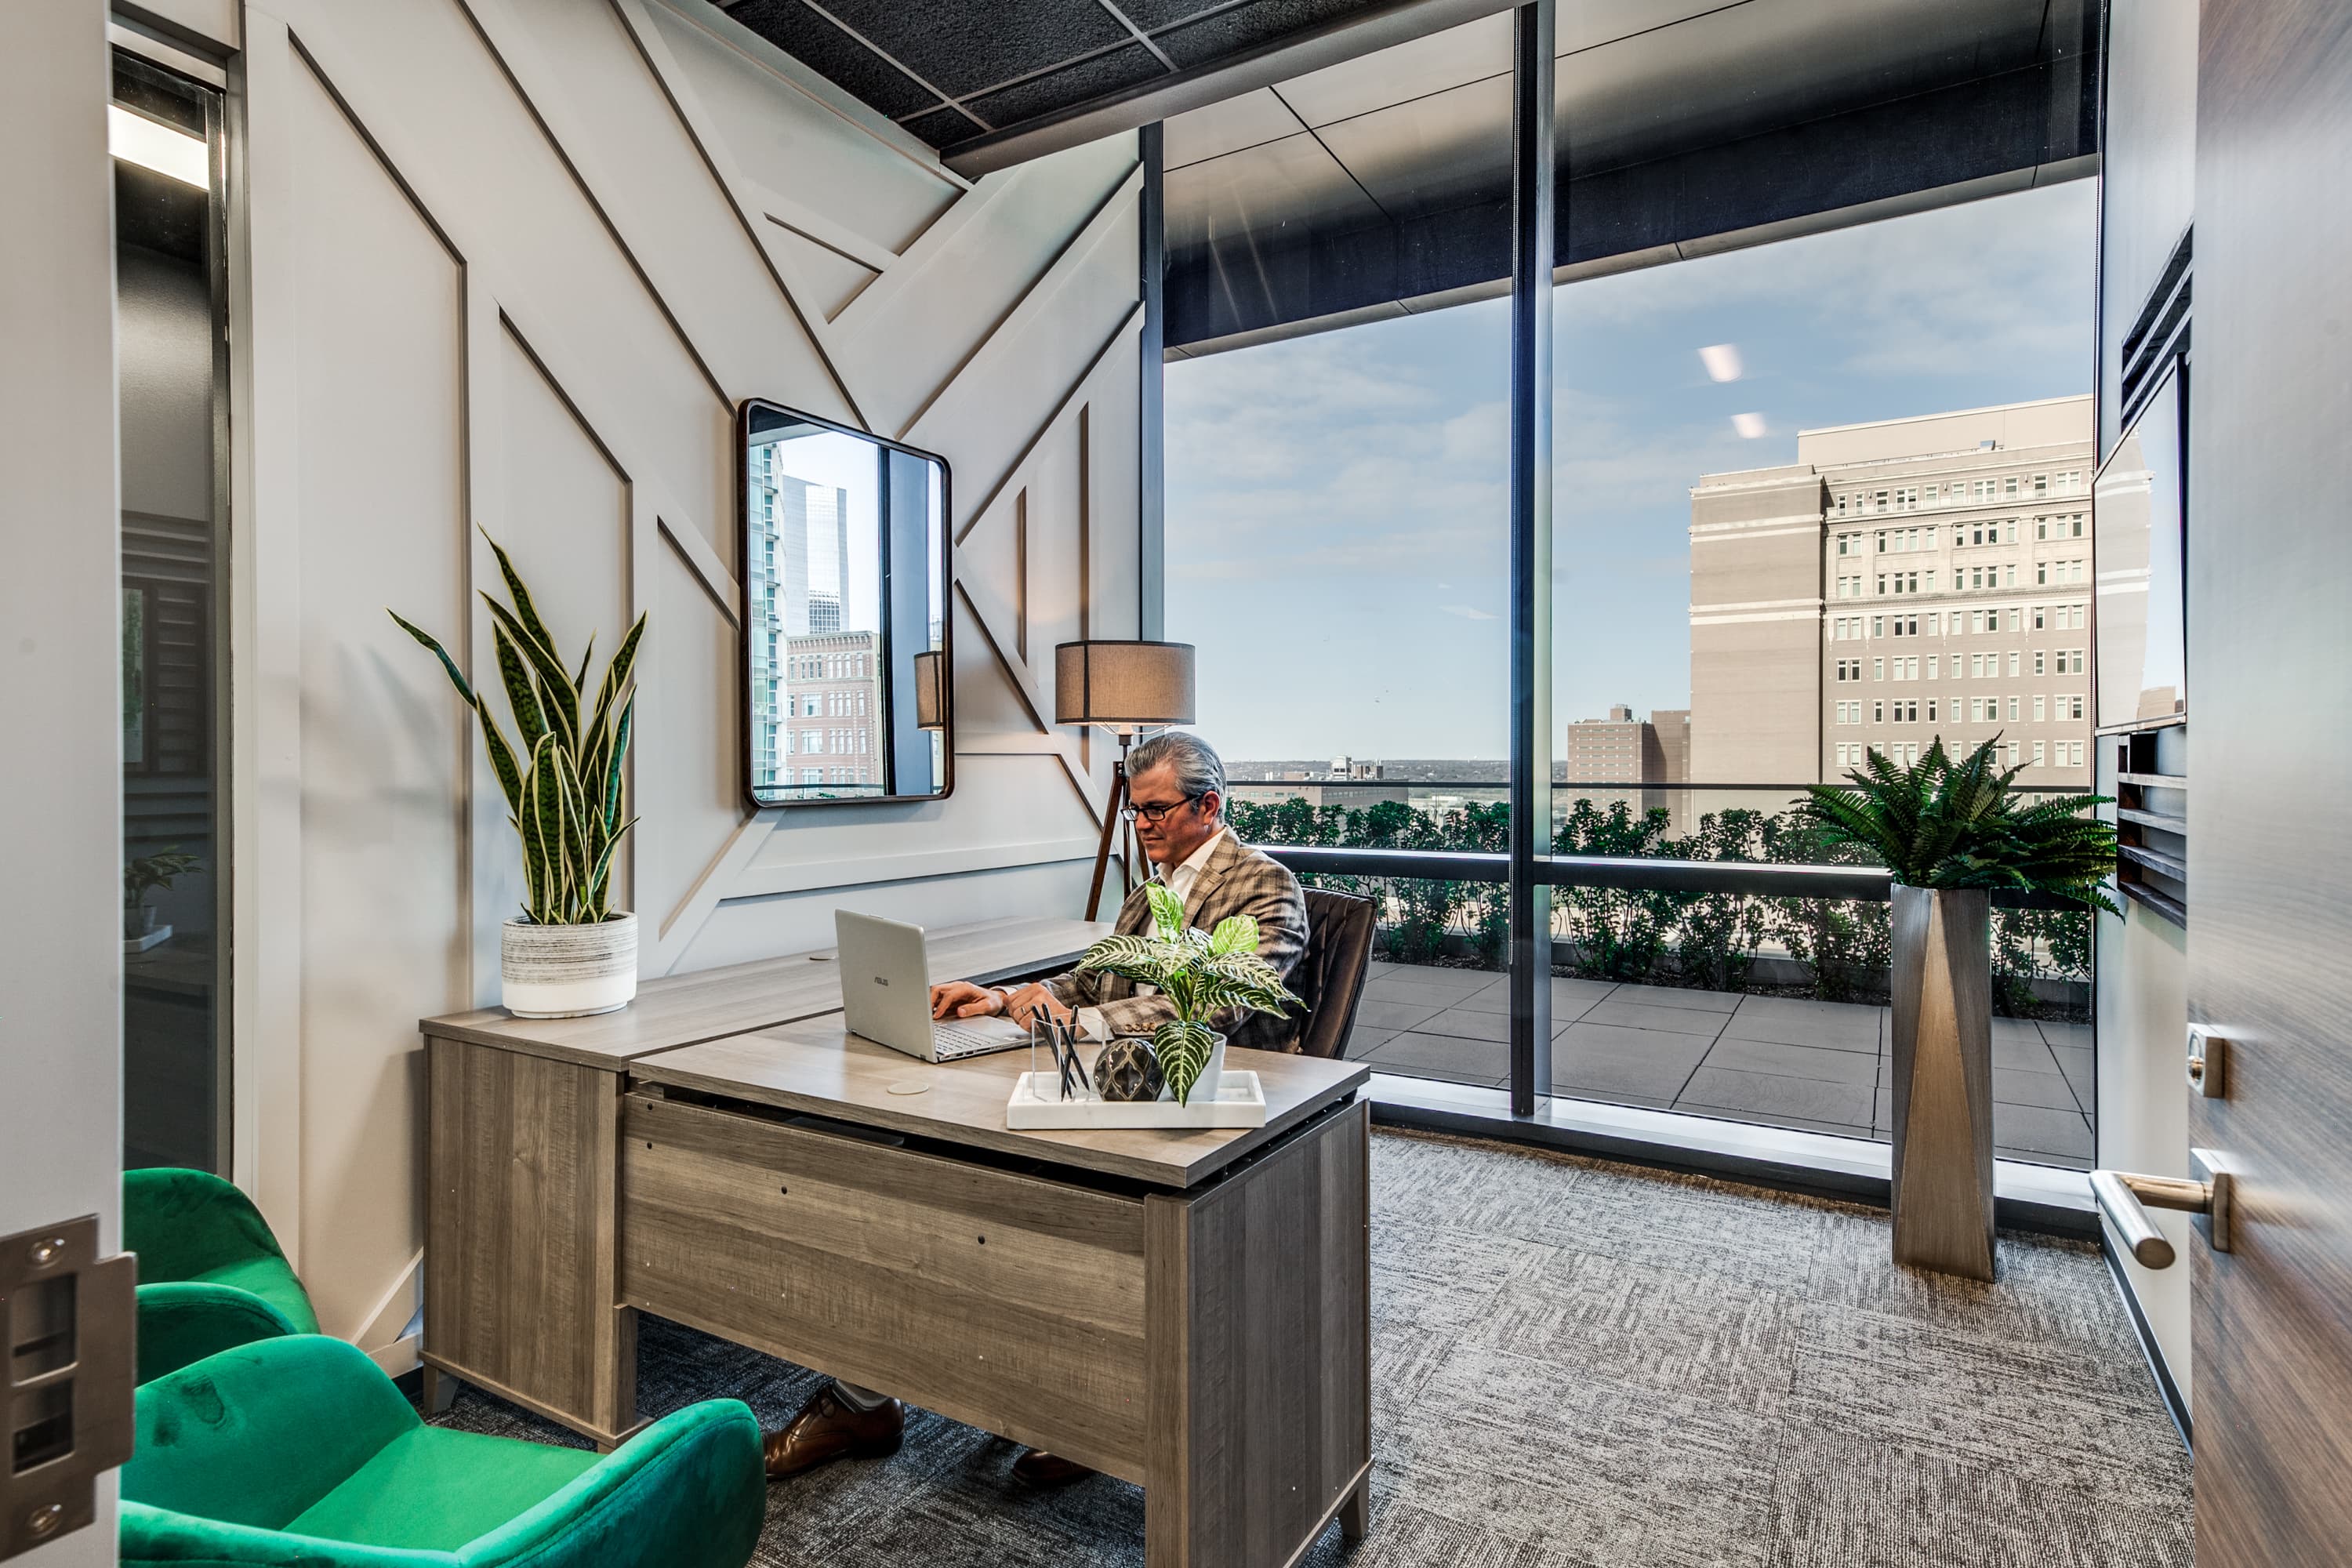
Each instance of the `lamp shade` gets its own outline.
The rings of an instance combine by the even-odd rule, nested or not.
[[[940,650],[916,653],[912,659],[918,727],[927,731],[944,729],[945,698],[945,654]]]
[[[1055,649],[1055,722],[1097,724],[1119,729],[1138,729],[1194,722],[1194,647],[1189,644],[1128,640],[1085,640],[1058,645]]]

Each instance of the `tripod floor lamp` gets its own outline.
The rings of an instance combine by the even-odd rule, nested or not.
[[[1134,885],[1137,846],[1131,825],[1122,816],[1128,791],[1127,753],[1135,739],[1150,731],[1194,721],[1194,647],[1189,644],[1130,640],[1084,640],[1058,645],[1055,649],[1056,723],[1097,725],[1117,736],[1120,752],[1104,818],[1085,918],[1097,919],[1115,835],[1121,841],[1122,898]]]

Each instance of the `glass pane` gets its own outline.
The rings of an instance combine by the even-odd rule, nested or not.
[[[1167,637],[1198,646],[1197,728],[1227,759],[1234,827],[1255,843],[1368,843],[1393,848],[1502,847],[1507,729],[1507,300],[1491,300],[1181,359],[1166,367]],[[1215,315],[1244,326],[1261,304],[1294,318],[1296,299],[1344,282],[1297,232],[1302,219],[1370,237],[1402,266],[1431,247],[1496,233],[1509,170],[1510,18],[1495,15],[1168,122],[1171,267],[1220,280]],[[1369,980],[1348,1052],[1399,1072],[1499,1084],[1507,1027],[1500,890],[1468,883],[1340,880],[1337,885],[1375,900],[1381,969]]]
[[[2095,187],[2086,181],[1563,286],[1556,290],[1555,715],[1563,726],[1554,837],[1556,852],[1787,863],[1828,859],[1792,810],[1803,784],[1841,780],[1874,750],[1898,761],[1995,741],[2026,789],[2080,793],[2090,784],[2091,235]],[[1557,966],[1591,1005],[1555,1041],[1555,1068],[1567,1093],[1884,1138],[1884,1076],[1875,1061],[1887,986],[1884,905],[1559,889]],[[2087,923],[2079,917],[2002,917],[1995,1008],[2011,1070],[1997,1088],[1996,1139],[2014,1156],[2078,1163],[2089,1156],[2089,1056],[2063,1057],[2088,1037]]]
[[[173,1164],[224,1171],[228,1154],[224,833],[226,808],[222,642],[226,537],[221,466],[225,337],[215,165],[217,94],[126,55],[117,57],[110,130],[115,159],[121,488],[125,1161],[131,1166]]]

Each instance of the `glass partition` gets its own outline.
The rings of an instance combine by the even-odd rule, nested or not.
[[[127,1166],[179,1165],[226,1173],[229,1164],[227,782],[226,647],[227,590],[226,273],[222,222],[221,93],[128,52],[117,53],[109,116],[114,165],[121,467],[124,1156]]]

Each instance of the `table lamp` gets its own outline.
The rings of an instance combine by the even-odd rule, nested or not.
[[[1123,823],[1120,814],[1128,797],[1127,754],[1134,740],[1147,731],[1194,721],[1194,647],[1188,644],[1135,640],[1083,640],[1058,645],[1055,649],[1055,722],[1095,725],[1113,732],[1120,744],[1108,806],[1105,814],[1086,915],[1089,921],[1097,918],[1115,832],[1122,833],[1122,896],[1133,887],[1136,843],[1131,826]]]

